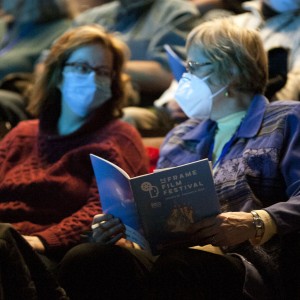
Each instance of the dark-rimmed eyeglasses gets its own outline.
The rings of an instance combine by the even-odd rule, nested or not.
[[[70,71],[75,73],[82,74],[88,74],[94,71],[96,75],[100,77],[104,76],[105,77],[109,77],[112,75],[112,71],[108,69],[105,67],[93,67],[86,63],[82,62],[69,62],[64,64],[64,66],[69,68]]]
[[[189,73],[193,73],[199,70],[199,68],[200,68],[204,66],[205,66],[213,64],[210,62],[206,62],[202,63],[195,61],[187,61],[186,64],[186,69]]]

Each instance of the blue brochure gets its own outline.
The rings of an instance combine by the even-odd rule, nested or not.
[[[219,202],[216,193],[212,175],[210,162],[206,159],[171,168],[160,170],[156,172],[136,177],[130,178],[126,172],[112,163],[91,153],[91,159],[98,187],[101,203],[104,213],[109,213],[120,218],[126,227],[126,231],[127,239],[139,244],[143,249],[148,250],[154,255],[159,254],[163,249],[180,245],[185,245],[190,243],[186,230],[191,224],[200,220],[205,217],[215,215],[220,212]]]

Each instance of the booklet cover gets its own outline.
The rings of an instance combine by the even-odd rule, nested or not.
[[[206,159],[171,168],[160,170],[156,172],[136,177],[130,178],[126,172],[112,163],[91,153],[91,159],[99,191],[102,206],[104,213],[108,213],[120,218],[126,228],[127,239],[139,244],[143,249],[151,251],[153,255],[157,255],[165,248],[182,244],[187,244],[189,240],[186,230],[191,224],[200,220],[205,217],[215,215],[220,212],[219,202],[217,198],[212,175],[210,162]]]

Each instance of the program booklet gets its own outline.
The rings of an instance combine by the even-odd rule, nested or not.
[[[189,242],[189,238],[185,230],[193,223],[198,221],[205,217],[216,215],[220,212],[220,208],[215,189],[210,162],[206,159],[197,161],[179,166],[160,170],[155,172],[131,178],[124,170],[112,163],[95,155],[90,155],[97,184],[101,203],[104,213],[108,213],[120,218],[126,228],[126,238],[155,255],[159,254],[162,250],[172,246],[185,245]]]

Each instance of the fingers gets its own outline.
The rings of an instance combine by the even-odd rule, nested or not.
[[[188,233],[190,234],[194,234],[199,232],[201,231],[205,237],[205,235],[211,235],[211,230],[215,227],[220,223],[216,217],[215,216],[213,217],[206,218],[196,223],[191,224],[191,225],[188,229]]]
[[[93,231],[93,235],[92,236],[94,241],[97,242],[105,244],[113,244],[120,239],[120,238],[125,237],[125,227],[118,218],[115,218],[111,215],[96,215],[94,218],[92,226]]]
[[[94,216],[92,224],[101,223],[99,222],[107,221],[113,218],[115,218],[110,214],[98,214]]]
[[[189,233],[194,244],[203,246],[209,244],[216,246],[220,246],[221,244],[222,239],[223,241],[221,234],[220,227],[222,223],[222,218],[219,218],[220,215],[216,215],[218,216],[214,216],[203,219],[200,221],[191,225],[189,229]]]
[[[220,239],[218,234],[212,235],[209,236],[204,238],[202,237],[197,236],[197,234],[194,235],[194,240],[196,240],[198,245],[202,246],[210,244],[214,246],[222,246],[222,243]]]
[[[112,238],[105,243],[108,244],[112,245],[117,243],[120,239],[125,238],[125,236],[123,233],[119,233]]]
[[[253,230],[253,226],[251,217],[249,213],[243,212],[225,212],[227,213],[222,213],[216,216],[204,219],[199,222],[192,224],[189,230],[190,235],[191,233],[191,238],[195,244],[202,245],[211,244],[215,246],[231,246],[236,245],[245,241],[249,239]]]

